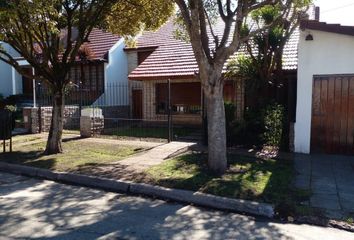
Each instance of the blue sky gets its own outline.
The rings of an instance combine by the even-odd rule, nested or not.
[[[354,0],[315,0],[315,4],[321,8],[321,15],[320,20],[323,21],[330,23],[339,23],[343,25],[353,25],[354,27]]]

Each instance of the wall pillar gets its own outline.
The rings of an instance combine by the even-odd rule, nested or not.
[[[96,136],[101,134],[104,128],[104,118],[101,109],[83,109],[81,113],[80,122],[80,133],[81,137],[89,137]]]

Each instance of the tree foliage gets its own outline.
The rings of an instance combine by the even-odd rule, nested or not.
[[[63,124],[63,116],[64,94],[70,81],[67,76],[70,70],[79,59],[81,46],[89,40],[89,36],[94,27],[109,28],[122,35],[134,35],[144,27],[154,29],[163,23],[169,16],[173,10],[173,4],[168,1],[154,0],[79,0],[0,0],[0,41],[8,44],[15,50],[33,67],[35,74],[34,78],[43,80],[53,95],[53,117],[47,144],[46,153],[57,153],[62,151],[61,144],[61,139]],[[20,74],[27,75],[15,58],[3,48],[0,48],[0,60],[12,65]]]
[[[275,23],[270,27],[260,32],[251,38],[244,42],[247,54],[246,56],[242,56],[229,62],[228,67],[228,77],[235,75],[241,76],[248,80],[247,85],[252,94],[261,94],[260,91],[265,90],[270,86],[278,87],[278,80],[282,77],[283,61],[282,62],[284,48],[291,36],[298,27],[301,20],[308,17],[307,12],[312,1],[310,0],[296,0],[291,2],[287,8],[283,8],[278,4],[266,6],[257,10],[252,12],[250,21],[246,22],[243,28],[246,33],[252,31],[252,29],[259,29],[266,24]]]

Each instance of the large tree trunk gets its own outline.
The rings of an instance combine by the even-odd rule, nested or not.
[[[207,108],[208,130],[208,163],[209,169],[216,173],[221,174],[225,172],[227,168],[226,138],[225,110],[224,106],[223,93],[223,87],[221,83],[221,86],[217,86],[213,87],[213,93],[206,94],[207,102]]]
[[[47,142],[46,151],[45,149],[45,154],[53,154],[62,153],[62,139],[63,125],[64,103],[64,96],[63,91],[60,90],[55,93],[53,97],[53,103],[52,116],[51,125]]]

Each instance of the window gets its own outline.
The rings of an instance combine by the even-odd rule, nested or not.
[[[201,114],[201,83],[171,83],[171,102],[173,114]],[[156,84],[156,114],[168,114],[168,84],[164,83]]]

